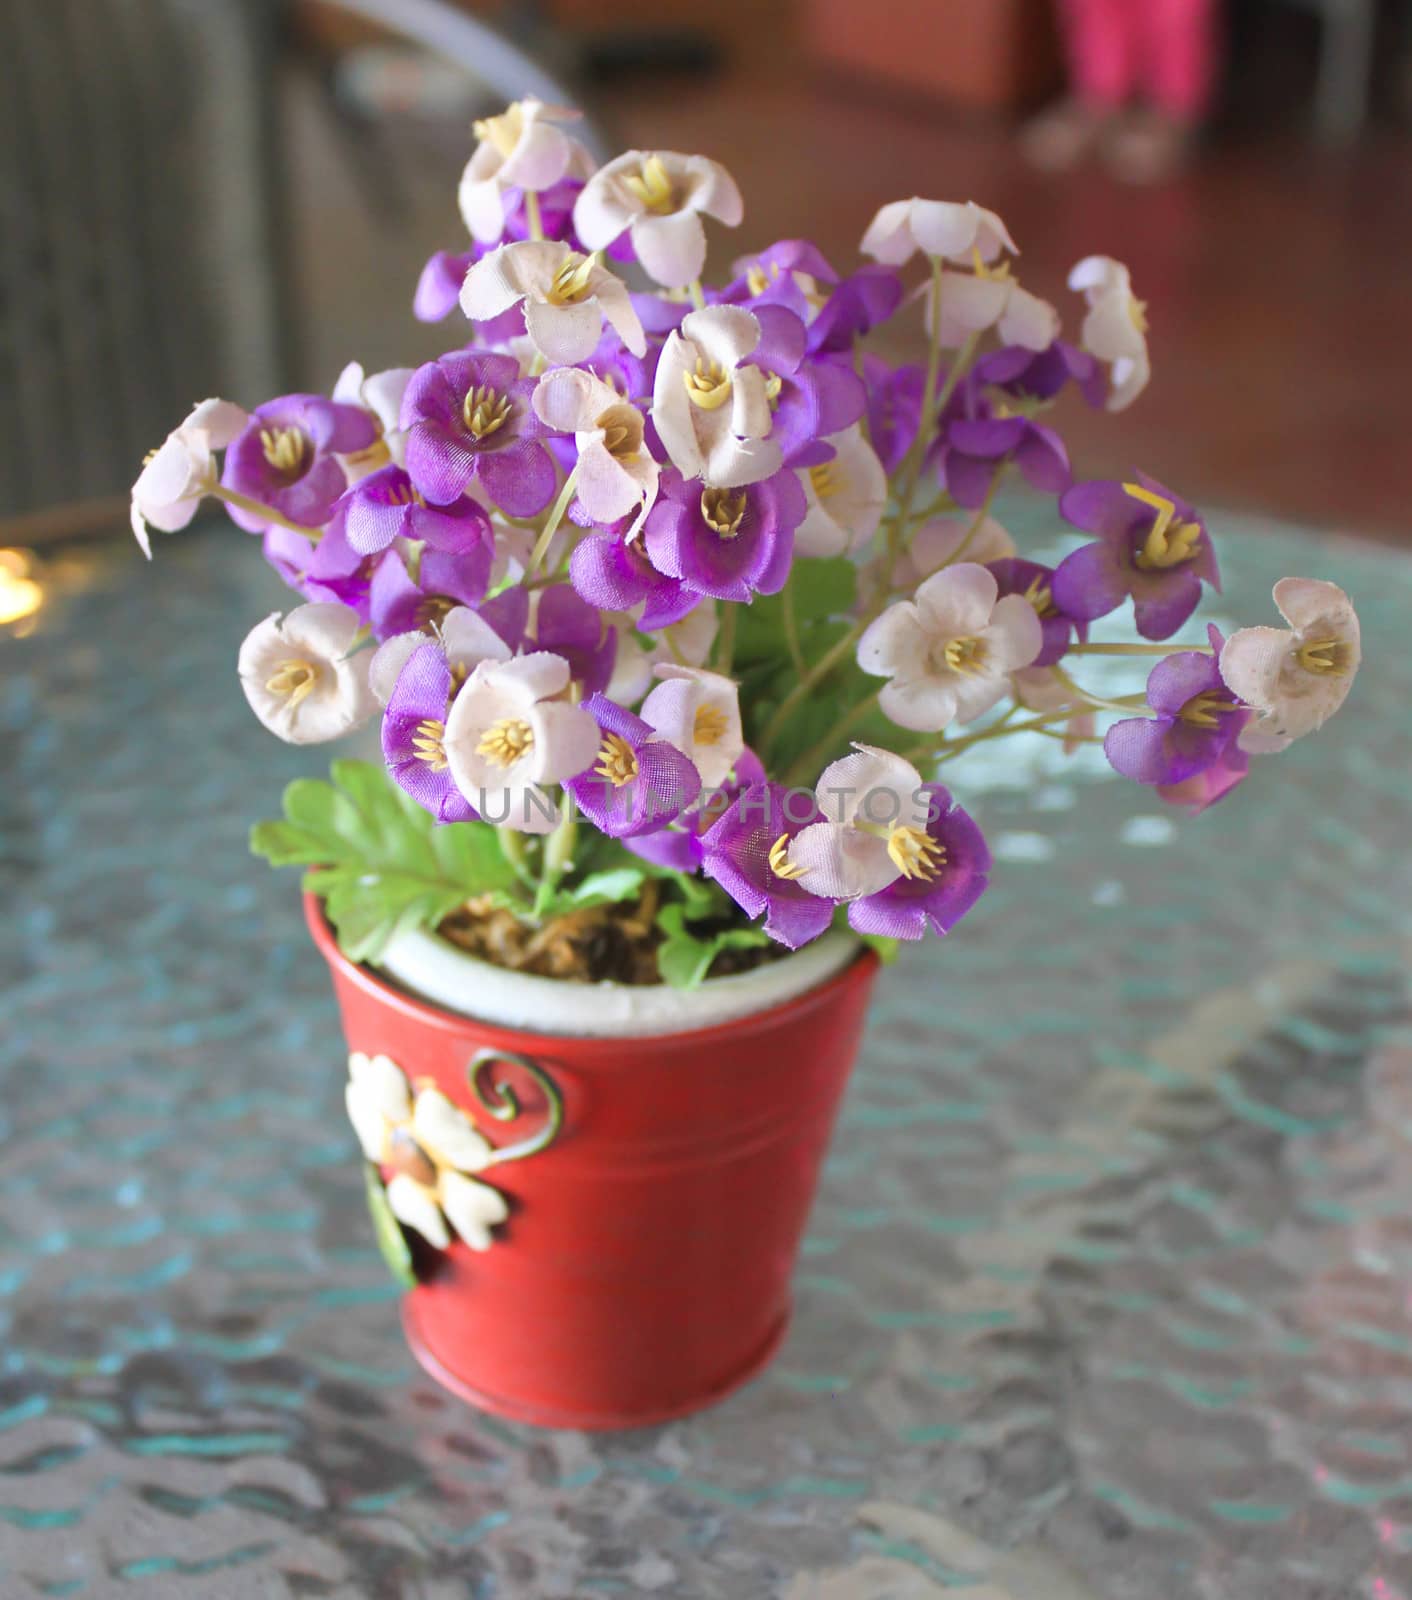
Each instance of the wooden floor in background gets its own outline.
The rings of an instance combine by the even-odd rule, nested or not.
[[[977,201],[1002,213],[1024,253],[1019,269],[1026,284],[1064,307],[1069,328],[1077,327],[1077,305],[1064,286],[1068,268],[1083,254],[1101,251],[1129,262],[1138,292],[1150,305],[1155,379],[1149,392],[1129,414],[1113,418],[1066,406],[1067,432],[1079,470],[1090,475],[1142,467],[1194,497],[1412,544],[1412,143],[1405,135],[1381,134],[1349,158],[1318,154],[1298,129],[1271,140],[1220,141],[1190,175],[1165,188],[1124,188],[1098,170],[1056,180],[1028,169],[1005,130],[967,125],[912,101],[777,71],[762,78],[638,85],[601,107],[605,121],[622,142],[710,153],[731,168],[746,194],[747,220],[729,244],[744,251],[783,237],[812,236],[839,266],[853,260],[857,239],[879,203],[908,194]]]

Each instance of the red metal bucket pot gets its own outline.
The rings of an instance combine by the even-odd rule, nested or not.
[[[789,1323],[791,1272],[837,1109],[857,1050],[878,960],[868,951],[816,989],[763,1012],[715,1027],[659,1038],[608,1040],[528,1034],[454,1015],[410,997],[341,955],[315,900],[305,906],[313,938],[329,964],[350,1051],[390,1057],[412,1083],[431,1081],[501,1149],[539,1148],[529,1157],[491,1166],[484,1175],[508,1200],[509,1216],[484,1252],[454,1240],[444,1252],[418,1252],[419,1282],[404,1302],[404,1329],[418,1361],[444,1386],[484,1410],[539,1425],[594,1429],[630,1428],[664,1421],[709,1405],[756,1374],[772,1357]]]

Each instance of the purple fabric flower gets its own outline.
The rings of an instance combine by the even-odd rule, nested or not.
[[[869,440],[887,472],[891,474],[900,467],[917,436],[925,387],[925,371],[920,365],[892,366],[881,357],[868,353],[862,361],[867,392],[867,411]]]
[[[1020,346],[1007,347],[984,357],[975,364],[974,377],[981,385],[993,385],[1018,398],[1048,401],[1056,398],[1071,381],[1077,384],[1087,404],[1101,409],[1106,402],[1108,391],[1107,373],[1098,359],[1062,340],[1057,340],[1045,350],[1037,352]]]
[[[370,619],[374,637],[380,641],[399,633],[420,630],[440,621],[455,606],[477,607],[485,595],[491,568],[491,551],[487,545],[479,545],[463,553],[428,549],[422,551],[415,580],[400,555],[395,551],[379,563],[372,575],[370,591]]]
[[[1104,751],[1111,765],[1122,775],[1143,785],[1177,787],[1217,766],[1224,766],[1251,714],[1219,675],[1219,654],[1224,640],[1214,625],[1207,631],[1214,653],[1180,652],[1161,660],[1147,679],[1147,701],[1156,716],[1126,719],[1113,725],[1105,736]]]
[[[699,802],[674,822],[656,831],[625,840],[626,848],[643,859],[672,870],[692,873],[702,868],[704,836],[747,787],[765,783],[765,769],[754,751],[747,746],[737,759],[728,783],[705,793]]]
[[[598,610],[587,602],[567,583],[544,589],[539,593],[531,637],[526,640],[525,649],[551,652],[569,662],[573,678],[592,694],[605,689],[611,678],[616,657],[617,631],[605,626]]]
[[[428,323],[441,321],[458,307],[461,287],[469,268],[486,253],[485,247],[476,244],[467,252],[436,251],[428,260],[422,270],[414,293],[413,313],[417,320]]]
[[[792,561],[794,532],[808,510],[805,495],[793,470],[787,469],[741,490],[705,488],[699,480],[686,481],[675,470],[662,474],[658,502],[646,521],[644,537],[648,558],[660,573],[680,580],[691,593],[732,601],[748,601],[753,593],[776,594],[786,582]]]
[[[881,265],[867,265],[835,284],[828,298],[808,324],[808,345],[811,353],[851,353],[855,339],[891,318],[903,301],[904,289],[900,275],[892,268]]]
[[[1052,666],[1067,653],[1073,633],[1081,640],[1087,639],[1087,624],[1064,613],[1053,601],[1054,569],[1022,558],[1005,558],[988,563],[987,568],[996,579],[1000,597],[1019,593],[1030,602],[1040,620],[1044,643],[1040,653],[1030,665],[1032,669]]]
[[[406,434],[406,463],[412,482],[427,500],[442,506],[458,500],[475,479],[494,504],[511,516],[532,516],[543,510],[555,493],[557,477],[552,459],[540,441],[545,430],[531,407],[534,380],[520,378],[518,364],[514,357],[470,351],[447,354],[416,370],[403,396],[400,423]]]
[[[585,538],[575,547],[570,559],[569,576],[574,589],[588,604],[604,611],[628,611],[645,602],[639,626],[646,631],[653,632],[679,621],[698,605],[700,597],[677,579],[663,575],[650,563],[642,540],[627,543],[620,535],[612,533]]]
[[[378,567],[386,560],[400,563],[401,558],[394,553],[360,554],[347,543],[342,512],[337,510],[318,544],[275,524],[263,535],[263,555],[285,583],[312,601],[334,601],[346,605],[357,614],[360,624],[368,625],[371,615],[371,586]]]
[[[805,359],[805,327],[799,318],[779,304],[762,304],[754,309],[761,326],[761,340],[749,360],[769,374],[767,385],[773,419],[769,436],[779,447],[786,465],[801,465],[801,453],[822,437],[843,431],[861,418],[867,403],[867,388],[846,357],[827,356]]]
[[[601,832],[618,839],[635,836],[661,829],[695,802],[702,786],[695,765],[684,754],[658,736],[645,721],[596,692],[584,707],[597,720],[603,738],[595,765],[565,785],[581,809]]]
[[[838,275],[815,245],[805,240],[784,240],[772,245],[751,260],[747,268],[710,299],[716,303],[737,304],[757,312],[763,305],[782,306],[807,324],[819,308],[821,301],[838,281]]]
[[[387,770],[399,786],[440,822],[474,820],[478,815],[456,786],[449,772],[443,743],[446,719],[456,682],[442,647],[431,640],[414,650],[402,668],[383,716],[382,745]]]
[[[493,535],[490,517],[480,505],[464,497],[446,506],[428,506],[404,469],[390,464],[364,478],[343,496],[339,508],[349,548],[365,556],[385,550],[399,537],[423,543],[434,549],[465,554],[482,545],[493,559]]]
[[[1244,781],[1250,769],[1250,755],[1233,743],[1212,766],[1180,783],[1158,785],[1155,791],[1163,801],[1184,810],[1191,816],[1198,815],[1224,798]]]
[[[338,403],[319,395],[295,394],[274,399],[255,409],[247,427],[233,440],[225,455],[221,481],[224,486],[268,506],[299,526],[321,528],[329,519],[348,482],[335,454],[351,454],[366,448],[379,436],[375,419],[360,407]],[[269,524],[265,518],[228,506],[231,519],[250,532],[263,532]]]
[[[909,940],[921,939],[928,929],[943,936],[973,907],[987,887],[992,858],[979,827],[940,784],[928,784],[920,791],[929,796],[929,818],[924,832],[939,850],[921,852],[921,860],[929,865],[921,875],[904,875],[882,890],[849,903],[848,923],[856,932]]]
[[[1219,591],[1220,581],[1214,549],[1203,522],[1189,504],[1141,473],[1134,485],[1105,480],[1076,484],[1060,500],[1060,513],[1074,526],[1097,535],[1096,542],[1081,547],[1062,562],[1055,575],[1054,600],[1070,616],[1091,621],[1114,610],[1131,594],[1138,633],[1151,641],[1168,638],[1187,621],[1199,603],[1203,580]]]
[[[946,422],[942,430],[942,445],[936,456],[941,483],[958,505],[974,511],[984,504],[997,471],[1006,460],[1013,460],[1031,487],[1043,493],[1060,494],[1073,482],[1067,452],[1057,432],[1024,417],[992,418],[985,419],[962,419]]]
[[[817,818],[812,795],[771,783],[756,783],[744,791],[702,837],[702,873],[715,880],[752,919],[765,915],[764,932],[792,950],[820,936],[831,924],[836,903],[804,890],[783,855],[793,837]]]

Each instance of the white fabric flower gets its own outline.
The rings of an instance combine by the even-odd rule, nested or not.
[[[371,716],[377,706],[368,686],[369,651],[350,655],[360,628],[353,610],[339,603],[313,603],[299,606],[282,618],[275,612],[256,626],[243,641],[238,658],[238,672],[247,700],[262,723],[286,742],[297,744],[326,742],[349,732]]]
[[[1259,715],[1243,729],[1238,742],[1250,753],[1263,754],[1282,750],[1295,740],[1319,728],[1345,702],[1361,662],[1361,630],[1355,610],[1343,590],[1329,582],[1287,576],[1274,586],[1273,599],[1290,628],[1255,627],[1239,630],[1226,641],[1220,657],[1220,672],[1228,687]]]
[[[664,663],[654,669],[660,681],[642,704],[640,716],[660,735],[689,758],[696,767],[705,790],[717,789],[725,782],[745,748],[736,682],[726,676],[695,667]]]
[[[773,423],[764,372],[758,366],[743,364],[760,342],[760,324],[752,313],[736,307],[716,306],[687,314],[679,330],[670,333],[660,356],[655,377],[652,418],[670,460],[687,479],[701,477],[708,486],[731,488],[743,487],[773,475],[783,463],[779,446],[766,437]]]
[[[151,560],[149,526],[164,532],[176,532],[190,524],[208,487],[216,480],[212,452],[225,448],[248,424],[249,414],[231,402],[213,398],[198,403],[178,428],[148,457],[131,492],[131,527],[143,554]]]
[[[429,631],[415,630],[391,636],[373,652],[369,667],[369,688],[380,706],[387,706],[406,661],[417,649],[430,642],[437,642],[444,652],[454,680],[460,682],[483,660],[501,661],[510,659],[513,652],[491,625],[470,608],[457,606],[451,609],[439,624],[433,624]]]
[[[1081,331],[1081,348],[1111,367],[1111,387],[1108,410],[1117,412],[1128,408],[1146,388],[1152,375],[1147,341],[1146,305],[1133,294],[1129,269],[1112,258],[1094,256],[1079,262],[1070,274],[1069,287],[1085,295],[1089,309]]]
[[[549,428],[575,435],[578,457],[575,493],[583,508],[596,523],[610,524],[635,511],[637,515],[626,536],[631,539],[638,531],[657,496],[660,467],[644,445],[644,419],[640,411],[613,388],[590,372],[565,366],[542,376],[532,397],[535,412]]]
[[[723,166],[706,158],[665,151],[630,151],[605,165],[590,178],[577,199],[574,212],[574,231],[589,249],[605,249],[628,229],[636,258],[654,280],[665,288],[684,288],[700,278],[705,263],[706,241],[701,215],[709,215],[731,227],[739,225],[743,216],[743,200],[733,179]]]
[[[385,1187],[389,1207],[400,1222],[421,1234],[435,1248],[446,1249],[452,1241],[448,1226],[471,1248],[484,1251],[492,1242],[490,1228],[508,1218],[508,1207],[500,1192],[467,1176],[494,1163],[497,1153],[460,1109],[434,1086],[423,1086],[413,1095],[406,1076],[388,1056],[354,1053],[349,1056],[349,1079],[345,1093],[347,1111],[366,1159],[392,1174]]]
[[[465,797],[487,821],[532,833],[550,832],[557,823],[557,807],[540,785],[558,783],[580,774],[595,761],[601,739],[596,721],[587,711],[561,698],[570,684],[571,670],[566,660],[549,652],[538,652],[503,662],[481,661],[458,692],[447,717],[443,742],[452,779]]]
[[[879,459],[857,424],[822,441],[837,452],[831,460],[798,472],[809,508],[795,534],[795,551],[806,556],[832,557],[859,550],[873,537],[879,525],[887,499],[887,475]]]
[[[378,436],[372,444],[353,454],[337,456],[350,483],[355,483],[391,462],[401,466],[405,464],[405,437],[398,424],[403,394],[415,369],[408,367],[389,368],[368,376],[360,363],[353,361],[345,366],[334,386],[331,397],[336,402],[357,405],[368,413],[376,426]]]
[[[590,154],[557,125],[578,120],[580,113],[571,109],[548,106],[531,97],[511,104],[501,115],[476,122],[474,130],[480,142],[463,172],[458,189],[458,203],[464,220],[473,237],[483,244],[497,244],[504,232],[503,190],[511,186],[536,193],[552,187],[568,175],[587,177],[594,167]]]
[[[573,366],[589,358],[599,343],[605,318],[633,354],[643,356],[647,345],[644,332],[624,281],[603,267],[599,256],[583,256],[563,242],[526,240],[502,246],[470,267],[460,293],[461,308],[472,321],[487,321],[523,302],[527,333],[539,353],[550,363]]]
[[[789,844],[785,857],[802,889],[830,899],[849,900],[881,891],[904,875],[914,875],[913,864],[924,857],[930,800],[918,770],[898,755],[872,746],[855,744],[854,753],[827,766],[816,785],[814,798],[822,819],[802,829]]]
[[[1038,351],[1047,350],[1060,333],[1060,317],[1052,305],[1023,288],[1010,272],[1008,262],[993,270],[978,262],[975,273],[946,270],[941,275],[939,333],[933,315],[934,300],[930,284],[924,284],[917,293],[924,298],[924,321],[928,334],[936,337],[943,348],[956,349],[993,326],[1003,344]]]
[[[918,580],[935,572],[961,551],[967,560],[983,565],[1016,555],[1016,545],[1008,532],[998,520],[986,515],[971,538],[973,520],[968,517],[937,517],[923,524],[913,536],[909,551],[910,559]]]
[[[857,661],[865,673],[890,679],[880,694],[880,707],[895,724],[918,731],[939,732],[955,720],[969,722],[991,708],[1009,692],[1009,674],[1032,663],[1043,647],[1042,627],[1032,605],[1021,594],[998,598],[997,580],[984,566],[965,561],[938,571],[917,588],[914,600],[893,604],[867,628],[858,644]]]
[[[902,266],[919,250],[926,255],[954,261],[992,263],[1002,252],[1019,253],[1001,218],[973,202],[959,203],[925,200],[915,197],[883,205],[863,236],[859,249],[885,265]]]

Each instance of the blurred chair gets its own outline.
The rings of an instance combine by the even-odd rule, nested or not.
[[[1323,32],[1315,110],[1316,126],[1321,139],[1332,145],[1352,144],[1362,132],[1368,119],[1372,84],[1378,0],[1292,0],[1320,17]]]
[[[245,397],[277,393],[286,382],[291,311],[283,227],[286,173],[277,83],[293,0],[0,0],[0,103],[11,110],[11,133],[0,145],[0,416],[0,545],[31,543],[119,526],[144,453],[160,442],[195,400],[215,392]],[[335,5],[461,66],[503,102],[529,94],[561,104],[569,93],[524,51],[442,0],[335,0]],[[595,131],[583,129],[591,148],[601,146]]]

